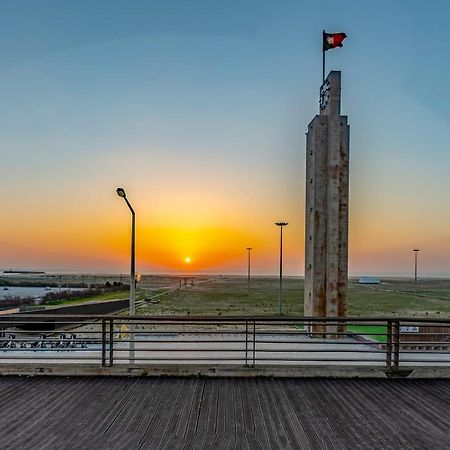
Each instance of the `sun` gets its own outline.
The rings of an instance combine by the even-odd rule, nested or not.
[[[191,258],[189,257],[185,257],[184,260],[185,263],[187,264],[191,263]]]

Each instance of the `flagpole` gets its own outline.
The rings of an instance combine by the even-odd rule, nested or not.
[[[325,80],[325,51],[324,44],[325,34],[325,30],[323,30],[322,48],[323,58],[322,57],[323,68],[322,72],[323,78],[323,83]]]

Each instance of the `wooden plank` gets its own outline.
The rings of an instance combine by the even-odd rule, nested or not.
[[[307,437],[301,423],[298,419],[296,412],[286,393],[287,382],[281,382],[276,384],[275,389],[269,389],[269,394],[271,398],[271,403],[276,410],[279,418],[282,423],[291,448],[298,449],[308,449],[310,448]]]
[[[305,388],[307,385],[308,380],[303,380],[303,383],[297,383],[296,380],[287,380],[288,385],[286,387],[288,393],[298,418],[301,422],[304,430],[308,439],[308,443],[311,448],[328,448],[329,444],[325,435],[326,430],[321,430],[320,426],[321,426],[315,414],[315,399]]]
[[[63,378],[43,377],[29,378],[9,377],[0,379],[0,449],[31,448],[49,449],[58,448],[85,448],[108,449],[148,448],[166,450],[201,448],[217,450],[224,449],[305,449],[389,448],[393,449],[450,448],[449,424],[450,418],[450,380],[377,380],[255,379],[231,378],[222,379],[170,378]]]

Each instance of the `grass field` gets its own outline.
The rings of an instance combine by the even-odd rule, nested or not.
[[[249,290],[247,284],[247,279],[243,277],[222,277],[206,283],[204,278],[196,279],[194,285],[175,290],[159,298],[159,304],[147,304],[138,309],[139,314],[218,315],[263,315],[272,316],[278,314],[278,278],[253,278]],[[379,285],[360,285],[350,280],[348,294],[348,315],[356,317],[367,316],[374,317],[387,316],[450,317],[450,280],[423,280],[417,287],[408,279],[386,279]],[[302,278],[286,277],[284,281],[283,298],[283,314],[290,316],[303,316],[303,295],[304,283]],[[140,291],[145,293],[145,297],[151,297],[152,292],[162,292],[141,285]]]
[[[152,304],[148,302],[137,310],[137,314],[176,315],[238,315],[273,316],[278,314],[278,303],[279,281],[278,277],[252,277],[250,290],[247,286],[247,277],[227,276],[187,276],[165,275],[148,275],[143,277],[137,288],[137,300],[149,299],[163,292],[169,292],[165,295],[158,297],[159,303]],[[377,317],[384,316],[441,317],[450,318],[450,279],[421,279],[417,286],[411,279],[385,278],[380,285],[361,285],[351,278],[349,283],[347,312],[349,316],[360,317],[364,316]],[[285,277],[283,283],[283,314],[290,316],[303,316],[304,280],[298,277]],[[125,276],[91,275],[88,280],[88,275],[65,275],[60,278],[68,286],[79,284],[81,279],[85,282],[94,280],[101,285],[108,281],[127,281]],[[118,291],[87,298],[56,301],[46,306],[72,305],[87,302],[125,298],[129,295],[127,291]],[[45,285],[61,277],[57,275],[41,275],[37,278],[28,276],[14,278],[14,280]],[[194,285],[189,285],[193,279]]]

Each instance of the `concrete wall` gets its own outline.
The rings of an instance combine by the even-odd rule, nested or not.
[[[24,315],[25,317],[28,315],[60,315],[64,316],[77,315],[108,315],[129,307],[129,299],[118,300],[102,301],[90,303],[67,306],[62,306],[43,310],[33,311],[29,311],[17,314],[17,316]],[[64,323],[54,324],[56,320],[59,322],[70,321],[70,319],[61,318],[61,319],[48,319],[43,323],[27,323],[26,321],[16,324],[17,327],[28,330],[52,330],[64,327]]]

